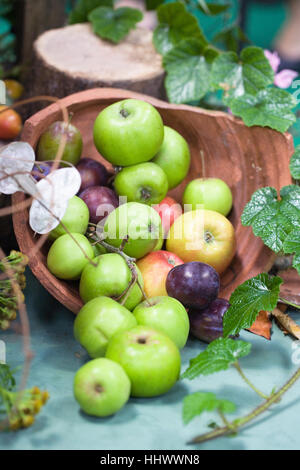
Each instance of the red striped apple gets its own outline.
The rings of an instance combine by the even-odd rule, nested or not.
[[[175,254],[167,251],[159,250],[150,253],[138,261],[137,265],[141,272],[144,282],[144,289],[147,297],[168,296],[165,285],[167,276],[170,270],[175,266],[183,264],[183,261]]]
[[[165,237],[168,233],[175,220],[183,213],[182,208],[180,204],[174,199],[168,196],[159,203],[152,207],[157,211],[161,218]]]

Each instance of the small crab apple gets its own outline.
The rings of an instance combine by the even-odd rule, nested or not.
[[[87,206],[83,200],[76,196],[73,196],[69,201],[66,211],[59,225],[49,233],[49,239],[54,240],[60,236],[65,234],[67,228],[68,232],[85,234],[88,226],[89,220],[89,210]]]
[[[124,258],[120,255],[116,253],[108,253],[98,256],[92,260],[94,264],[87,264],[82,273],[79,288],[80,296],[85,303],[97,297],[104,296],[111,297],[120,301],[124,300],[125,292],[133,278],[133,275]],[[128,310],[132,310],[142,299],[142,293],[140,288],[136,283],[131,287],[124,305]],[[142,276],[138,268],[136,268],[139,281],[143,287],[143,281]]]
[[[73,387],[75,399],[79,404],[81,408],[86,414],[98,417],[106,417],[114,414],[120,410],[126,403],[129,399],[131,386],[129,378],[122,367],[117,363],[105,358],[98,358],[84,364],[75,374]]]
[[[70,280],[78,280],[84,268],[94,256],[94,252],[90,243],[84,235],[77,233],[68,234],[62,235],[54,241],[49,250],[47,258],[47,264],[49,271],[59,279]]]
[[[144,301],[135,308],[133,312],[138,324],[150,327],[167,335],[171,339],[172,339],[179,349],[183,348],[187,341],[189,333],[189,318],[185,308],[177,299],[167,296],[159,296],[157,297],[148,298],[148,300]]]
[[[135,99],[126,99],[115,103],[107,107],[101,111],[96,120],[94,126],[94,139],[95,145],[100,154],[108,161],[116,166],[126,166],[133,165],[151,160],[158,151],[163,141],[164,133],[164,128],[162,119],[158,111],[150,104],[144,101]]]
[[[137,202],[150,205],[158,203],[166,196],[168,189],[168,181],[165,173],[159,166],[152,162],[147,162],[123,168],[116,176],[114,182],[114,187],[118,195],[126,197],[128,202]]]
[[[158,152],[152,161],[161,167],[167,177],[169,189],[175,188],[177,186],[182,182],[187,175],[190,165],[190,154],[189,147],[185,139],[176,131],[168,126],[164,126],[164,140]]]
[[[118,332],[125,331],[137,326],[137,321],[130,311],[116,301],[108,297],[102,296],[93,299],[85,304],[75,318],[74,327],[74,334],[75,338],[87,351],[90,357],[94,358],[104,356],[107,348],[108,343],[111,337]]]
[[[22,129],[22,121],[21,117],[17,112],[12,109],[10,109],[6,106],[2,105],[4,106],[0,106],[0,139],[7,140],[11,140],[17,138],[20,133]]]
[[[195,210],[200,208],[215,211],[226,216],[228,215],[232,207],[233,198],[231,190],[225,181],[219,178],[198,178],[189,182],[185,188],[182,201],[185,208],[192,210]]]
[[[162,235],[162,231],[161,220],[157,212],[151,207],[147,205],[135,202],[131,202],[121,205],[109,214],[106,220],[102,232],[98,235],[104,238],[111,245],[119,248],[126,237],[128,240],[124,247],[123,251],[129,256],[135,258],[140,258],[144,256],[155,248]]]
[[[166,335],[147,326],[140,325],[130,330],[119,333],[113,336],[110,341],[106,353],[106,357],[118,363],[123,367],[131,382],[131,395],[137,397],[154,397],[168,392],[175,384],[179,378],[181,363],[180,353],[174,342]]]

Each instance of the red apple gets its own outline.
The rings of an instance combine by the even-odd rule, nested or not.
[[[167,196],[158,204],[152,207],[159,213],[162,220],[162,226],[164,230],[164,235],[166,236],[170,228],[173,224],[176,218],[183,214],[182,208],[180,204],[174,199],[168,196]]]
[[[166,279],[169,272],[175,266],[183,264],[183,261],[178,256],[171,252],[159,250],[160,251],[153,251],[138,261],[137,265],[141,271],[144,282],[144,290],[148,298],[159,296],[167,296],[166,285]]]

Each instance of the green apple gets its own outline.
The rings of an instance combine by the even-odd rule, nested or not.
[[[106,357],[118,363],[123,367],[131,382],[131,395],[137,397],[151,397],[160,395],[170,390],[179,378],[181,363],[180,353],[176,345],[169,337],[164,334],[146,326],[139,325],[131,330],[115,334],[109,342],[106,353]]]
[[[182,349],[186,344],[189,333],[189,318],[186,310],[182,304],[177,299],[166,296],[157,296],[149,299],[136,306],[133,312],[138,324],[150,327],[167,335],[176,344],[179,349]]]
[[[75,126],[70,123],[66,123],[63,121],[57,121],[50,125],[48,130],[43,133],[40,138],[37,149],[37,156],[38,160],[43,161],[54,160],[58,152],[63,136],[66,136],[66,142],[63,154],[61,158],[63,160],[71,163],[75,165],[79,162],[82,151],[83,143],[81,133]]]
[[[114,187],[118,195],[127,197],[127,202],[137,202],[147,204],[149,205],[156,204],[163,200],[167,193],[168,189],[168,182],[167,177],[163,170],[157,164],[150,162],[142,163],[123,168],[116,176],[114,182]]]
[[[106,417],[114,414],[118,411],[125,405],[129,398],[131,385],[128,377],[120,365],[106,358],[98,358],[88,362],[81,367],[75,374],[73,387],[75,399],[79,404],[82,410],[89,415],[100,417]]]
[[[176,131],[170,127],[164,126],[164,138],[163,143],[158,152],[152,161],[161,167],[167,176],[169,189],[172,189],[181,183],[187,175],[190,167],[190,154],[189,147],[185,139]]]
[[[88,263],[82,273],[79,286],[80,296],[85,304],[96,297],[105,296],[115,298],[120,297],[129,284],[132,278],[132,273],[123,257],[118,254],[112,253],[108,253],[94,258],[93,261],[97,266]],[[128,310],[132,310],[137,304],[141,302],[143,296],[141,291],[136,283],[130,290],[130,292],[124,305]],[[143,287],[143,280],[139,269],[136,267],[138,274],[139,281]],[[117,300],[122,300],[122,298]]]
[[[127,255],[137,259],[144,256],[155,248],[162,235],[162,228],[161,219],[158,213],[151,207],[144,204],[133,202],[122,204],[108,215],[104,227],[103,235],[108,243],[113,246],[119,247],[124,239],[128,236],[128,240],[123,250]]]
[[[111,163],[116,166],[127,166],[151,160],[155,155],[159,149],[163,141],[164,133],[163,121],[158,111],[150,104],[141,100],[131,99],[127,99],[115,103],[105,108],[97,117],[94,126],[94,142],[97,149],[102,156]]]
[[[85,304],[75,318],[74,327],[74,334],[75,338],[87,351],[91,358],[95,358],[104,356],[110,338],[117,332],[129,330],[137,325],[137,321],[131,312],[114,300],[108,297],[103,296],[94,298]]]
[[[232,207],[232,193],[228,185],[222,180],[218,178],[198,178],[191,181],[186,187],[183,196],[183,205],[191,205],[190,210],[203,209],[212,210],[220,213],[225,216],[229,213]]]
[[[89,220],[89,211],[88,207],[83,200],[76,196],[74,196],[69,200],[67,209],[61,221],[68,230],[73,233],[78,233],[85,234],[88,226]],[[67,233],[61,223],[57,227],[50,232],[49,235],[50,240],[54,240],[63,234]]]
[[[49,250],[47,258],[47,265],[50,272],[60,279],[71,280],[75,280],[79,278],[85,266],[93,264],[88,262],[94,258],[94,253],[91,245],[87,238],[83,235],[78,233],[71,233],[71,235],[68,234],[62,235],[54,241]]]

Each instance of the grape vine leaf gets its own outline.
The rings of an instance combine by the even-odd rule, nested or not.
[[[78,0],[74,8],[71,12],[68,19],[69,24],[83,23],[88,21],[88,16],[90,12],[99,7],[110,7],[112,8],[114,3],[113,0]]]
[[[263,273],[246,281],[235,289],[230,298],[230,306],[223,318],[223,335],[225,338],[231,335],[236,335],[243,329],[250,328],[261,310],[272,311],[277,305],[279,297],[280,286],[283,281],[280,277],[272,277],[265,273]]]
[[[195,393],[188,395],[184,398],[183,403],[182,416],[184,424],[188,424],[192,419],[201,414],[205,411],[213,411],[217,409],[224,413],[231,413],[235,411],[236,407],[234,403],[228,400],[224,399],[218,399],[214,393],[208,392],[195,392]]]
[[[293,178],[296,179],[300,179],[300,145],[298,146],[297,146],[293,155],[290,161],[289,167]]]
[[[127,7],[123,7],[115,9],[107,7],[100,7],[95,9],[89,14],[88,19],[92,24],[94,32],[102,38],[107,39],[115,43],[118,43],[127,36],[131,29],[135,28],[137,23],[143,19],[143,14],[140,10]]]
[[[297,228],[300,229],[300,187],[296,185],[290,185],[282,188],[280,192],[281,199],[278,201],[277,192],[274,188],[270,187],[261,188],[254,192],[250,201],[245,207],[241,217],[242,224],[245,226],[252,226],[254,235],[259,236],[269,248],[276,253],[283,251],[283,244],[288,234]]]
[[[169,101],[175,103],[185,103],[201,99],[210,89],[210,65],[203,54],[204,50],[202,42],[196,39],[188,39],[180,42],[178,46],[169,51],[163,58],[163,64],[167,74],[165,81],[165,85]],[[210,48],[206,54],[211,54]]]
[[[234,340],[230,338],[218,338],[209,344],[205,350],[196,357],[190,360],[189,366],[182,375],[182,377],[191,380],[201,375],[208,375],[222,370],[226,370],[240,358],[249,354],[251,349],[251,344],[240,340]]]
[[[232,97],[238,97],[246,94],[254,95],[259,91],[272,84],[274,80],[274,73],[267,58],[265,56],[263,49],[255,46],[248,46],[243,49],[239,58],[235,52],[231,51],[220,54],[218,58],[214,62],[212,68],[212,83],[216,89],[223,88]]]
[[[197,39],[204,45],[202,46],[208,45],[207,41],[203,33],[198,24],[197,20],[194,15],[190,14],[183,3],[179,2],[171,2],[173,3],[163,4],[157,10],[157,15],[159,23],[153,34],[153,42],[156,49],[160,54],[164,55],[183,40],[193,38]]]
[[[269,127],[280,132],[285,132],[296,120],[295,114],[291,111],[297,104],[293,95],[284,90],[276,88],[268,88],[259,92],[254,96],[246,93],[242,96],[227,100],[227,103],[234,115],[242,118],[245,124],[250,127],[255,126]]]
[[[228,51],[233,51],[237,53],[239,51],[241,42],[246,43],[250,43],[249,39],[239,25],[238,22],[233,22],[215,35],[211,41],[215,44],[220,44],[225,46],[224,48]]]
[[[284,253],[289,254],[294,253],[293,264],[293,266],[298,272],[300,275],[300,229],[298,228],[290,233],[286,238],[284,241],[283,245],[283,249]]]

